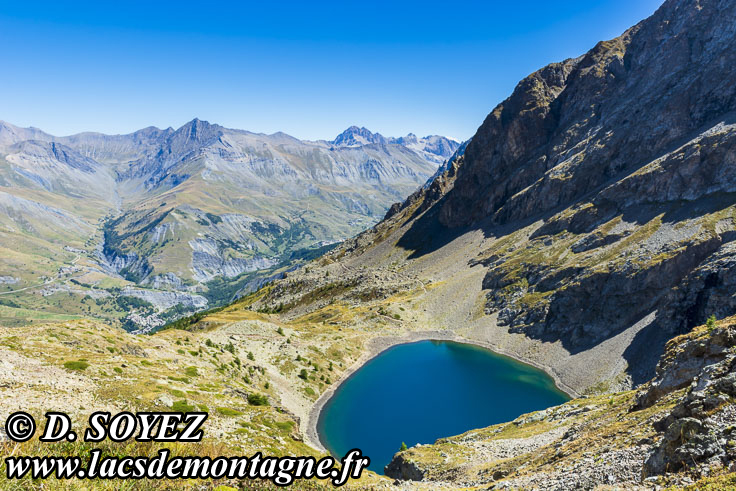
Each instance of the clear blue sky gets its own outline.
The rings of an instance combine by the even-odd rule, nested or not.
[[[661,0],[564,0],[411,2],[308,2],[154,2],[70,2],[30,0],[0,3],[0,119],[22,126],[36,126],[59,136],[92,129],[108,133],[127,133],[145,126],[176,127],[196,117],[230,127],[268,133],[283,131],[303,139],[330,138],[354,123],[391,136],[438,133],[462,139],[469,138],[494,106],[508,96],[519,79],[550,62],[580,55],[601,39],[610,39],[655,11]]]

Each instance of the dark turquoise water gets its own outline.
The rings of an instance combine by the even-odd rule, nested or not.
[[[321,441],[334,455],[341,457],[355,447],[371,458],[370,469],[380,474],[404,441],[408,445],[432,443],[439,438],[460,434],[469,430],[511,420],[522,414],[560,404],[570,399],[557,389],[552,378],[540,370],[485,349],[461,343],[438,341],[423,341],[390,348],[368,362],[343,383],[322,410],[318,424]]]

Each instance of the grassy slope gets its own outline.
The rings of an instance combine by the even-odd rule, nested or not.
[[[0,394],[0,406],[4,415],[22,407],[39,417],[47,408],[71,412],[80,425],[93,409],[168,410],[159,400],[162,396],[171,398],[180,408],[190,407],[210,411],[210,419],[205,427],[206,444],[173,446],[176,453],[200,455],[250,455],[258,451],[271,455],[319,455],[303,442],[297,421],[304,421],[310,404],[360,355],[364,333],[338,327],[330,322],[315,324],[302,319],[291,322],[281,322],[277,317],[245,310],[246,301],[203,319],[192,332],[172,329],[150,336],[134,336],[94,321],[79,320],[58,324],[0,330],[0,350],[19,372],[31,370],[30,360],[39,361],[46,371],[40,386],[28,387],[17,380],[9,383],[15,392]],[[45,446],[33,440],[15,450],[16,454],[82,454],[91,447],[80,444]],[[134,444],[130,446],[107,444],[105,448],[112,454],[131,453],[145,455],[154,454],[159,445]],[[269,406],[253,406],[244,398],[246,394],[259,394],[268,397]],[[53,384],[59,373],[74,378],[77,387]],[[149,482],[143,488],[177,488],[181,483]],[[81,371],[65,369],[65,363],[82,361],[90,366]],[[70,483],[52,482],[51,488],[74,489],[76,484],[73,479]],[[306,381],[298,377],[303,368],[309,373]],[[0,488],[13,487],[12,483],[0,481]],[[9,444],[3,444],[0,453],[11,451]],[[38,390],[46,393],[42,401],[37,398]],[[313,489],[315,485],[305,484],[300,488]],[[104,482],[96,482],[95,487],[106,487]]]

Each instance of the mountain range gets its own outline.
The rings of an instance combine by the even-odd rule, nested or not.
[[[4,295],[4,300],[31,309],[53,302],[55,293],[102,296],[113,288],[152,304],[156,311],[178,304],[186,311],[232,299],[277,273],[377,222],[391,202],[402,198],[425,182],[457,149],[460,143],[440,136],[390,138],[353,126],[331,141],[304,142],[283,133],[268,135],[230,129],[195,119],[178,129],[149,127],[124,136],[85,133],[59,138],[34,128],[20,128],[0,121],[0,234],[0,248],[6,252],[0,265],[0,275],[12,279],[7,292],[50,281],[41,291]],[[69,273],[54,280],[61,270]],[[166,290],[165,295],[147,290]]]

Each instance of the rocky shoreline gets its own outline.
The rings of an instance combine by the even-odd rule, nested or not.
[[[352,375],[369,361],[390,348],[395,346],[429,340],[451,341],[480,347],[542,370],[553,379],[556,387],[571,398],[577,398],[579,394],[567,385],[554,373],[550,369],[537,362],[533,362],[496,347],[492,344],[463,337],[452,331],[431,330],[433,331],[418,331],[410,332],[402,336],[389,336],[372,338],[368,343],[368,348],[358,360],[348,369],[342,375],[331,387],[321,394],[312,407],[309,412],[305,434],[305,442],[319,451],[328,452],[327,448],[323,445],[317,428],[322,409],[335,393]]]

